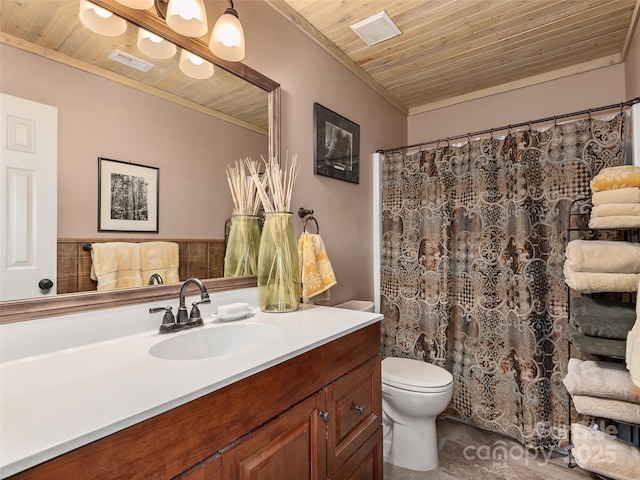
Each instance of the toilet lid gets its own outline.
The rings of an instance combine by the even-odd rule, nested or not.
[[[392,357],[387,357],[382,362],[382,382],[389,385],[410,390],[413,387],[419,389],[436,389],[450,385],[453,381],[453,377],[451,373],[441,367],[421,361],[412,359]]]

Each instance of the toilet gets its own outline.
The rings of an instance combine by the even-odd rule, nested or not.
[[[438,446],[435,421],[437,416],[444,411],[452,398],[453,386],[453,377],[450,372],[438,366],[417,360],[405,358],[387,357],[382,362],[382,397],[384,452],[384,461],[403,468],[416,471],[432,470],[438,466]]]

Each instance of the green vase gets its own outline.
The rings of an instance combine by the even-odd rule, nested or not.
[[[291,212],[266,212],[260,244],[258,263],[258,274],[257,278],[260,308],[264,312],[288,312],[297,310],[300,301],[301,287],[300,271],[297,245],[293,231]]]
[[[225,253],[224,264],[224,277],[232,277],[257,275],[258,271],[258,256],[260,244],[260,230],[257,216],[247,215],[233,215],[229,236]]]

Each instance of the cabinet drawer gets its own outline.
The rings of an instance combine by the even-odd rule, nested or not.
[[[377,355],[327,387],[327,408],[329,413],[327,447],[328,468],[330,475],[353,454],[381,425],[381,358]]]
[[[338,469],[330,478],[330,480],[378,480],[383,478],[382,428],[380,426],[377,431],[342,465]]]

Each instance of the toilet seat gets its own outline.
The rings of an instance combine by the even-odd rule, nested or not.
[[[413,359],[392,357],[387,357],[382,362],[382,383],[395,388],[416,392],[427,393],[439,393],[452,389],[453,378],[452,374],[443,368],[435,365]]]

